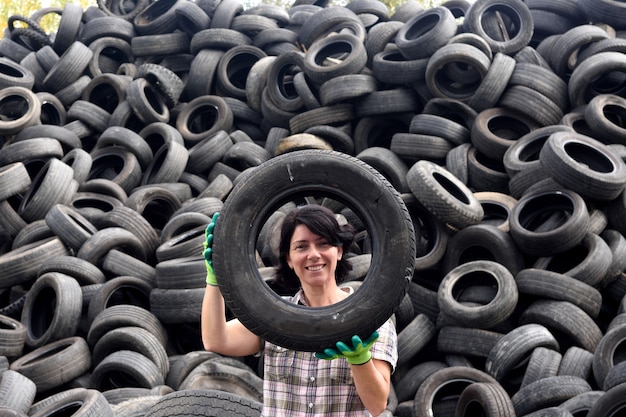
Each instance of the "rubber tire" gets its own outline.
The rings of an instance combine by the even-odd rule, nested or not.
[[[74,336],[49,343],[27,353],[11,363],[10,369],[18,372],[32,380],[37,385],[37,392],[41,393],[58,388],[89,371],[91,364],[91,359],[88,345],[83,338],[75,336]]]
[[[580,195],[568,190],[552,191],[529,193],[522,197],[513,208],[509,223],[511,235],[522,252],[536,256],[550,256],[568,250],[580,243],[584,238],[589,228],[589,215],[584,201]],[[550,222],[549,216],[559,215],[566,212],[569,218],[561,222]],[[543,224],[538,224],[540,220]]]
[[[542,409],[557,406],[565,401],[582,393],[592,391],[591,387],[584,379],[577,377],[564,375],[560,376],[556,376],[544,378],[527,385],[516,392],[511,398],[517,415],[523,416]]]
[[[89,416],[110,417],[115,417],[110,405],[99,391],[92,389],[77,388],[55,394],[41,401],[46,401],[46,405],[42,404],[37,412],[28,414],[32,417],[48,417],[58,415],[63,415],[63,413],[71,412],[73,417],[85,417]],[[47,403],[48,399],[53,400]]]
[[[413,416],[428,416],[441,415],[433,411],[438,404],[450,400],[455,404],[466,387],[477,382],[482,382],[498,384],[496,380],[486,373],[478,369],[464,366],[452,366],[437,371],[431,374],[421,385],[417,391],[413,401]]]
[[[484,214],[482,207],[469,188],[444,168],[430,161],[420,160],[410,167],[407,176],[407,183],[413,194],[421,204],[440,220],[458,229],[466,227],[473,224],[477,224],[481,221]]]
[[[516,307],[518,299],[518,293],[513,274],[502,265],[496,262],[487,260],[475,260],[459,265],[446,274],[440,284],[438,291],[438,302],[441,313],[456,322],[467,327],[474,327],[487,329],[507,319],[513,312]],[[471,288],[472,284],[493,286],[497,287],[496,294],[488,303],[481,305],[465,304],[457,298],[466,289]]]
[[[626,185],[626,164],[618,155],[605,145],[597,140],[584,135],[568,132],[556,132],[551,135],[541,149],[539,159],[543,167],[557,182],[589,199],[604,201],[609,201],[618,197]]]
[[[247,175],[238,182],[224,204],[221,222],[216,226],[213,261],[219,285],[228,307],[252,331],[269,341],[298,350],[316,351],[357,334],[369,334],[383,324],[403,298],[412,276],[415,257],[415,234],[408,210],[391,184],[377,171],[362,161],[348,155],[332,151],[304,150],[291,152],[274,158],[256,168],[253,175]],[[254,244],[243,247],[235,242],[255,242],[262,225],[272,212],[291,199],[311,192],[331,196],[346,204],[363,218],[373,242],[378,242],[373,249],[372,265],[359,290],[350,299],[332,306],[314,310],[302,308],[279,299],[258,275]],[[243,225],[242,218],[254,219],[252,227]],[[365,186],[356,188],[352,185],[356,178]],[[276,326],[275,317],[281,317],[280,332]],[[259,181],[268,185],[264,190],[258,187]],[[383,262],[379,257],[382,252],[388,254]],[[367,317],[358,312],[367,309]],[[340,322],[332,318],[343,318]]]
[[[194,416],[201,417],[259,417],[262,408],[262,404],[235,394],[214,390],[199,390],[194,389],[174,392],[165,396],[161,399],[151,408],[147,411],[146,415],[153,417],[183,417],[188,416],[192,412]]]
[[[477,382],[466,387],[462,392],[458,400],[456,408],[455,417],[466,417],[479,415],[487,417],[515,417],[516,415],[512,402],[508,394],[500,384]]]

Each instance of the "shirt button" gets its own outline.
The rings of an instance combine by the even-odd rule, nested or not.
[[[310,381],[313,382],[315,382],[315,377],[311,376],[313,377],[310,377]]]
[[[314,405],[313,403],[309,403],[308,406],[311,410],[312,409]]]

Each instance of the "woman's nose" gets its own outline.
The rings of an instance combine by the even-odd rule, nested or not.
[[[320,257],[319,252],[319,251],[315,245],[312,245],[310,248],[309,253],[309,257],[312,258],[316,258]]]

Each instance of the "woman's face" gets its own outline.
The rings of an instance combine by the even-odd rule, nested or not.
[[[305,225],[298,225],[295,229],[290,242],[289,252],[287,258],[287,262],[299,278],[302,284],[315,285],[324,285],[335,280],[335,272],[338,260],[340,260],[342,255],[343,249],[332,245],[324,238],[315,234]]]

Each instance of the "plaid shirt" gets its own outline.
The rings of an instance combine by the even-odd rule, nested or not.
[[[264,350],[264,405],[262,417],[309,417],[313,416],[336,417],[371,417],[366,409],[358,396],[349,365],[345,359],[331,360],[321,360],[316,358],[313,352],[294,351],[266,342]],[[379,328],[379,338],[371,348],[372,357],[389,362],[394,370],[397,360],[397,337],[394,325],[390,320]],[[290,300],[295,303],[300,302],[300,291]]]

